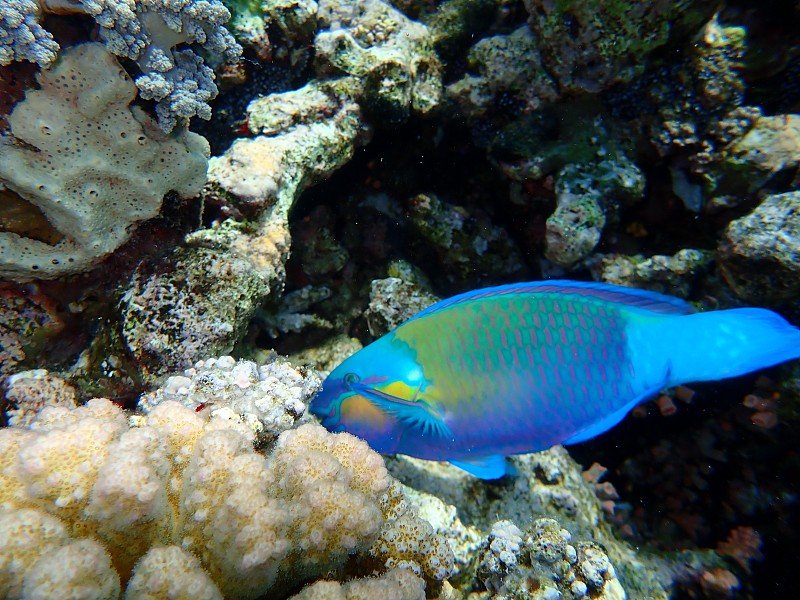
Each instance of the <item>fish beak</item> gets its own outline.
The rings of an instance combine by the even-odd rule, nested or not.
[[[311,401],[309,405],[309,411],[314,415],[319,418],[323,426],[331,430],[335,428],[341,420],[341,402],[344,396],[353,393],[341,378],[334,378],[328,377],[323,383],[323,387]]]

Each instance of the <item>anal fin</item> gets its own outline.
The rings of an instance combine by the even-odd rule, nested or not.
[[[497,479],[507,474],[514,474],[515,470],[501,454],[473,458],[469,460],[454,460],[448,461],[453,465],[481,479]]]

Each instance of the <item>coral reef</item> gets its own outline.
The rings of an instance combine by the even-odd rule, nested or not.
[[[417,243],[435,251],[438,261],[446,270],[450,278],[464,282],[474,281],[486,277],[512,277],[524,271],[524,263],[517,246],[506,230],[492,223],[490,213],[476,208],[472,214],[463,207],[451,204],[432,194],[423,193],[410,198],[407,203],[409,221],[418,239]]]
[[[51,340],[64,328],[64,324],[51,299],[35,290],[20,290],[10,286],[5,288],[0,288],[0,377],[10,374],[28,359],[38,356]]]
[[[554,520],[543,518],[534,520],[524,533],[510,521],[499,521],[493,525],[477,568],[477,576],[486,590],[493,594],[508,597],[522,596],[538,600],[546,600],[563,597],[584,598],[588,597],[606,600],[625,600],[627,596],[616,576],[615,570],[604,551],[597,544],[590,542],[572,542],[572,535]]]
[[[312,578],[343,565],[349,556],[360,552],[391,565],[414,557],[427,577],[439,582],[449,574],[453,558],[446,543],[414,516],[379,456],[350,434],[332,434],[313,424],[282,432],[266,460],[252,450],[253,435],[241,422],[194,410],[168,399],[128,425],[121,409],[107,400],[96,398],[80,408],[45,407],[27,428],[0,429],[2,451],[2,492],[0,496],[0,589],[4,596],[43,597],[57,589],[59,594],[72,595],[90,580],[97,589],[86,598],[115,598],[121,585],[131,597],[147,597],[189,583],[203,597],[255,598],[294,581]],[[418,580],[391,574],[388,579],[418,590]],[[405,543],[386,549],[387,542],[405,534]]]
[[[212,116],[208,102],[218,94],[213,72],[193,50],[176,50],[181,44],[198,44],[212,55],[231,61],[238,60],[242,50],[224,26],[231,14],[218,0],[209,0],[198,4],[166,2],[162,0],[144,0],[127,2],[96,0],[43,0],[39,3],[26,1],[18,4],[4,0],[0,5],[0,18],[5,25],[0,42],[0,64],[4,65],[16,60],[31,60],[48,67],[55,60],[59,47],[50,33],[37,22],[43,12],[59,14],[77,14],[91,16],[99,27],[99,36],[111,53],[135,61],[143,73],[134,80],[142,98],[155,100],[159,126],[168,133],[179,123],[184,124],[194,115],[207,120]]]
[[[797,558],[786,553],[799,526],[793,483],[800,475],[792,434],[797,425],[797,366],[767,372],[767,376],[662,391],[608,434],[586,443],[512,459],[518,476],[483,483],[441,464],[389,457],[390,478],[375,454],[358,441],[308,425],[304,408],[320,381],[307,365],[324,375],[357,350],[437,299],[484,285],[545,278],[589,278],[681,296],[700,310],[748,305],[772,307],[797,323],[800,156],[799,11],[791,3],[443,0],[208,0],[0,0],[0,277],[16,280],[0,284],[0,373],[7,426],[0,432],[0,597],[66,597],[79,586],[86,597],[420,598],[743,598],[794,594]]]
[[[676,30],[692,33],[714,14],[716,8],[701,2],[683,1],[676,3],[665,1],[655,2],[644,5],[628,2],[578,2],[570,1],[554,4],[539,0],[525,0],[525,7],[529,15],[529,23],[536,35],[544,67],[556,80],[560,88],[567,92],[598,92],[615,83],[629,81],[643,70],[643,64],[648,54],[668,42],[670,35],[676,35]]]
[[[260,365],[250,361],[237,361],[228,356],[200,361],[181,375],[169,376],[160,388],[141,397],[138,404],[138,409],[146,414],[165,401],[175,401],[195,411],[209,409],[212,418],[242,419],[252,430],[257,448],[273,443],[280,433],[293,427],[305,413],[308,400],[321,388],[321,380],[314,372],[302,368],[296,369],[286,360],[273,355],[270,360]]]
[[[259,324],[271,337],[276,338],[281,334],[292,332],[299,332],[307,328],[333,329],[333,324],[320,316],[308,312],[312,306],[331,297],[331,290],[323,286],[317,287],[309,285],[285,294],[280,298],[278,306],[274,312],[260,311],[257,320]],[[324,238],[324,234],[320,237]]]
[[[422,310],[435,303],[440,299],[417,284],[395,277],[371,281],[370,302],[364,314],[371,334],[377,338],[387,333]]]
[[[153,271],[150,265],[141,265],[123,290],[118,306],[120,321],[120,352],[132,357],[142,376],[152,378],[174,370],[188,367],[201,357],[210,354],[229,354],[241,336],[247,323],[270,288],[269,271],[257,269],[250,260],[234,252],[202,248],[178,248],[170,256],[172,269]]]
[[[345,359],[362,348],[362,344],[356,339],[345,335],[341,335],[330,339],[319,345],[297,353],[291,356],[291,363],[310,366],[318,372],[321,376],[325,376]]]
[[[269,107],[255,101],[250,109],[252,126],[269,130],[270,134],[237,140],[224,155],[212,158],[209,168],[207,194],[235,197],[254,217],[249,221],[228,220],[194,232],[164,260],[141,266],[128,283],[119,305],[121,341],[112,345],[120,352],[133,357],[138,376],[150,379],[174,370],[186,368],[211,353],[229,354],[267,294],[282,282],[289,249],[288,212],[302,189],[327,175],[349,159],[362,133],[357,105],[337,95],[336,85],[324,88],[329,94],[309,90],[310,98],[328,103],[309,115],[309,122],[283,123],[272,131],[265,123],[276,122],[276,115],[291,112],[285,101],[291,102],[291,97],[269,97]]]
[[[368,116],[383,123],[396,125],[405,121],[412,112],[427,114],[439,104],[442,90],[440,61],[433,49],[432,39],[427,26],[408,18],[389,4],[381,0],[369,0],[356,4],[331,0],[321,0],[317,15],[321,29],[314,41],[318,61],[323,72],[329,69],[359,78],[363,83],[363,105]]]
[[[557,98],[557,88],[543,67],[537,47],[537,38],[528,25],[523,25],[509,34],[501,34],[481,39],[469,49],[467,59],[470,72],[458,81],[447,86],[446,96],[455,100],[468,118],[473,119],[484,115],[495,108],[495,99],[500,95],[507,99],[507,104],[515,106],[520,114],[530,113]]]
[[[355,80],[346,78],[329,83],[311,83],[299,90],[267,96],[253,101],[248,107],[248,126],[253,133],[261,134],[253,138],[237,140],[223,156],[212,159],[209,170],[209,180],[224,191],[259,207],[279,206],[280,210],[287,211],[297,194],[305,187],[329,174],[351,158],[355,147],[362,142],[362,125],[358,106],[349,96],[349,85],[355,85]]]
[[[4,382],[6,407],[5,413],[9,427],[27,428],[39,412],[46,406],[62,406],[68,408],[75,408],[75,389],[61,378],[43,369],[18,372],[6,378]]]
[[[555,177],[556,209],[546,220],[546,258],[562,267],[570,267],[589,256],[599,242],[601,234],[608,221],[614,219],[621,208],[643,198],[645,181],[641,170],[620,152],[614,157],[587,164],[572,163],[560,170]],[[603,156],[603,150],[598,153]]]
[[[466,530],[449,519],[437,517],[431,512],[425,512],[437,532],[465,540],[472,538],[471,528],[477,528],[485,541],[480,552],[483,567],[456,562],[459,571],[456,578],[469,580],[471,585],[497,593],[500,587],[507,586],[520,592],[538,580],[543,594],[549,586],[560,593],[575,594],[583,590],[609,598],[649,598],[666,600],[674,587],[686,581],[697,581],[704,572],[725,565],[720,559],[709,553],[681,553],[660,555],[629,544],[612,529],[605,516],[615,509],[599,497],[590,474],[584,474],[563,447],[556,447],[543,452],[513,458],[516,475],[499,485],[485,486],[451,466],[399,456],[386,461],[391,473],[423,496],[430,495],[440,499],[468,525]],[[579,564],[567,551],[568,538],[560,534],[563,529],[576,538],[587,540],[574,545],[586,550],[589,564]],[[530,523],[531,516],[544,518],[541,530],[527,530],[524,536],[515,524]],[[558,542],[551,557],[528,554],[535,548],[550,547],[545,539]],[[501,536],[492,534],[497,518],[511,523],[500,528]],[[475,543],[465,542],[470,556],[476,555]],[[516,536],[527,541],[517,541],[519,548],[512,551]],[[586,587],[577,584],[575,589],[570,588],[573,581],[581,581]],[[604,566],[599,570],[592,571],[591,563]],[[414,495],[415,501],[424,507],[425,502]],[[522,561],[517,557],[521,553],[526,555]],[[503,537],[504,541],[495,542],[496,537]],[[575,579],[567,575],[572,569]]]
[[[62,237],[57,243],[51,244],[8,231],[0,232],[0,275],[17,279],[52,278],[85,270],[128,240],[134,225],[159,214],[164,195],[173,190],[184,199],[196,195],[204,184],[209,148],[203,137],[186,131],[173,138],[164,136],[140,109],[128,106],[136,95],[135,86],[114,57],[98,44],[83,44],[64,51],[58,64],[50,70],[42,71],[37,78],[40,89],[28,91],[24,101],[17,105],[9,118],[12,135],[0,138],[0,181],[39,209]]]
[[[757,191],[782,177],[795,178],[800,166],[800,115],[787,114],[771,116],[760,115],[757,110],[750,109],[742,115],[744,123],[732,131],[725,127],[731,121],[722,122],[715,132],[721,148],[712,161],[703,166],[704,186],[711,206],[722,206],[730,202],[729,198]]]
[[[0,5],[0,65],[6,65],[14,61],[27,60],[46,67],[55,60],[59,47],[52,37],[38,22],[40,15],[40,8],[36,0],[1,0]]]
[[[800,266],[800,191],[769,196],[750,214],[733,221],[728,225],[718,251],[718,258],[722,275],[737,295],[750,301],[774,303],[796,299],[800,291],[798,273]]]
[[[691,295],[692,287],[701,274],[709,270],[713,259],[713,252],[686,248],[671,256],[657,255],[646,258],[640,255],[602,255],[592,269],[596,279],[608,283],[630,287],[638,287],[686,298]]]

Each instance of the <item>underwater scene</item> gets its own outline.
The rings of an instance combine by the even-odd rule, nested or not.
[[[776,0],[0,0],[0,599],[595,600],[744,600],[800,597],[800,249],[800,1]]]

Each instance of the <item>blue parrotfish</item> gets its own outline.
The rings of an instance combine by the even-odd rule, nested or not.
[[[686,301],[659,293],[591,282],[544,281],[500,286],[469,292],[435,303],[344,361],[325,379],[322,390],[311,402],[310,409],[330,431],[347,431],[366,440],[376,451],[450,462],[476,476],[487,479],[498,478],[510,471],[504,457],[588,440],[616,426],[630,410],[669,386],[733,377],[800,357],[800,331],[773,311],[751,307],[698,313]]]

